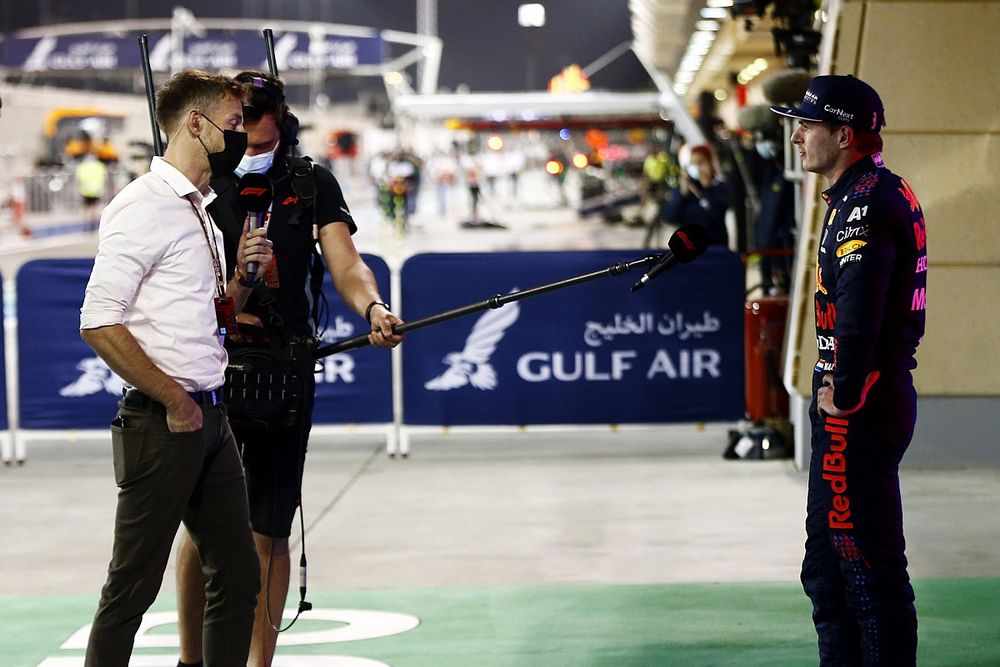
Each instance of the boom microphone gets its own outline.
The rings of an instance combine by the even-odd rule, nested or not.
[[[703,254],[709,244],[709,239],[707,233],[703,227],[697,224],[687,224],[682,226],[674,232],[668,241],[668,250],[660,261],[651,268],[632,286],[630,291],[636,291],[664,271],[679,263],[687,263],[692,261]]]
[[[246,173],[240,179],[238,185],[238,195],[241,206],[248,211],[250,231],[260,228],[271,205],[273,196],[273,188],[270,180],[265,174],[255,173]],[[247,262],[246,270],[247,280],[251,283],[256,282],[257,262]]]

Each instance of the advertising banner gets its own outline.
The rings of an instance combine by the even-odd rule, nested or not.
[[[642,271],[600,279],[467,316],[410,333],[404,345],[404,423],[414,425],[490,425],[699,422],[736,420],[743,416],[743,268],[737,255],[723,248],[713,248],[695,262],[674,267],[636,293],[628,292]],[[647,253],[626,251],[423,254],[408,259],[402,270],[404,319],[411,320],[483,300],[498,292],[511,292],[595,271]]]
[[[32,72],[87,71],[137,70],[140,66],[140,57],[136,34],[81,33],[77,34],[25,38],[11,37],[0,42],[0,66]],[[363,65],[380,65],[383,57],[383,42],[377,34],[367,36],[322,34],[299,31],[284,31],[275,33],[275,55],[279,71],[319,69],[348,69]],[[202,36],[186,36],[183,41],[183,50],[177,66],[213,71],[221,69],[250,69],[267,70],[264,42],[259,31],[241,31],[205,30]],[[154,71],[170,71],[174,64],[174,48],[171,33],[163,31],[149,31],[150,65]]]
[[[79,337],[79,317],[85,289],[93,264],[93,259],[33,260],[22,267],[17,278],[20,426],[27,429],[89,429],[106,427],[114,417],[118,400],[122,393],[122,381]],[[367,423],[392,421],[391,362],[388,350],[367,348],[329,357],[318,362],[316,403],[313,423]],[[334,342],[368,330],[363,320],[345,308],[327,275],[324,290],[329,307],[324,342]],[[376,275],[383,294],[389,294],[389,269],[379,257],[364,256]]]
[[[79,332],[80,314],[85,288],[93,266],[93,259],[48,259],[31,261],[23,265],[17,276],[19,424],[24,429],[90,429],[107,427],[115,415],[118,401],[122,394],[122,380],[81,340]]]
[[[319,371],[316,376],[316,400],[313,415],[313,424],[356,424],[393,422],[391,354],[389,350],[368,346],[326,357],[317,361]],[[345,306],[327,274],[322,291],[327,302],[326,316],[321,316],[321,326],[325,323],[325,330],[322,334],[322,344],[331,344],[365,333],[369,330],[367,322]],[[374,255],[362,254],[363,258],[375,275],[381,293],[387,300],[390,293],[390,272],[384,260]]]

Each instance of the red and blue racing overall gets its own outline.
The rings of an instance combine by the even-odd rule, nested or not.
[[[801,579],[812,604],[822,665],[915,665],[917,619],[905,556],[898,465],[911,439],[916,416],[916,395],[911,378],[915,350],[924,333],[927,261],[925,224],[920,205],[906,181],[885,168],[878,152],[853,163],[824,195],[828,208],[821,233],[816,274],[815,313],[819,358],[813,378],[812,443],[807,512],[807,539]],[[830,416],[817,410],[816,391],[833,376],[834,404],[843,417]]]

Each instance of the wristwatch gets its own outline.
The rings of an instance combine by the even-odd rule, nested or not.
[[[374,306],[381,306],[388,311],[392,311],[388,304],[380,301],[372,301],[367,307],[365,311],[365,318],[369,325],[371,324],[371,312]]]

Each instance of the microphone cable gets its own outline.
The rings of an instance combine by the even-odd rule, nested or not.
[[[276,624],[271,614],[270,601],[270,585],[271,579],[275,537],[271,537],[268,559],[267,572],[265,579],[265,609],[269,625],[275,632],[280,634],[291,628],[303,613],[312,609],[313,605],[306,600],[307,580],[307,563],[305,545],[305,529],[301,482],[304,465],[305,451],[299,459],[298,470],[299,487],[298,510],[300,524],[299,594],[300,598],[295,616],[286,626],[281,627],[281,616]],[[296,416],[298,420],[297,439],[298,443],[304,450],[307,445],[303,436],[305,415],[301,413]],[[272,518],[277,515],[277,493],[272,493]],[[272,446],[272,471],[278,467],[273,465],[279,447]],[[305,390],[305,383],[299,378],[301,392]],[[300,412],[305,405],[300,405]],[[291,559],[289,553],[289,570]]]
[[[278,633],[284,632],[291,628],[303,613],[312,609],[313,605],[306,600],[307,582],[307,563],[304,538],[305,534],[303,511],[300,497],[298,512],[300,520],[301,541],[300,546],[299,573],[299,590],[300,598],[295,616],[286,626],[282,627],[273,620],[270,608],[270,587],[274,547],[274,539],[271,540],[270,551],[268,558],[268,566],[265,584],[265,608],[269,624],[274,631]]]

